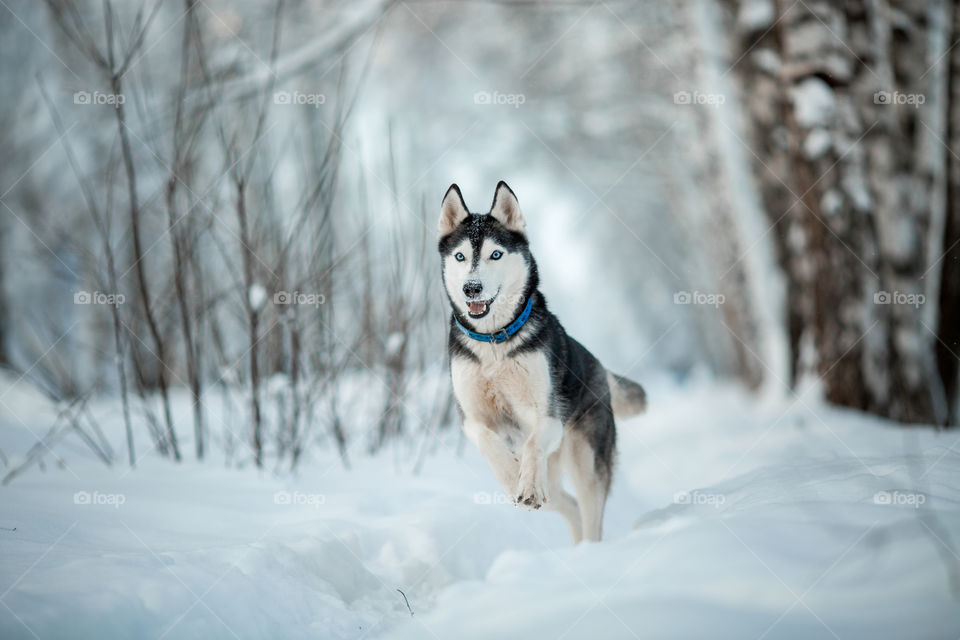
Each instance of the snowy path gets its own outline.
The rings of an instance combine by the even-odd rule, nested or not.
[[[187,462],[180,468],[149,458],[134,472],[112,470],[64,453],[69,469],[32,470],[0,490],[0,637],[287,638],[636,638],[689,637],[771,638],[960,637],[960,599],[951,598],[950,581],[960,563],[950,550],[960,539],[960,447],[958,435],[900,429],[838,410],[760,406],[734,389],[654,389],[652,413],[622,426],[618,475],[607,513],[606,542],[571,548],[563,521],[553,514],[523,512],[501,502],[492,475],[473,450],[429,457],[420,476],[397,468],[391,455],[359,460],[352,471],[314,463],[293,480]],[[0,406],[0,434],[5,452],[26,438],[21,426]],[[85,491],[91,504],[75,504],[75,493]]]

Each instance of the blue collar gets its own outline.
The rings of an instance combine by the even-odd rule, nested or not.
[[[454,313],[454,318],[457,328],[465,335],[474,340],[490,343],[500,343],[504,342],[517,333],[523,326],[532,312],[533,294],[528,299],[523,312],[512,322],[504,328],[491,334],[479,333],[470,330],[461,323]]]

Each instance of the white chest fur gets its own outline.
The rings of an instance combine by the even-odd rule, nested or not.
[[[534,352],[507,357],[504,349],[499,345],[480,345],[491,349],[488,353],[479,352],[479,362],[464,358],[454,358],[451,363],[453,385],[454,391],[466,418],[482,421],[492,428],[509,418],[523,426],[529,416],[546,415],[551,390],[548,361],[542,353]]]

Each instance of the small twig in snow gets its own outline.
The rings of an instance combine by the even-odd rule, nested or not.
[[[402,595],[404,600],[407,607],[410,612],[410,615],[413,616],[414,614],[407,598],[404,592],[398,588],[396,590]]]

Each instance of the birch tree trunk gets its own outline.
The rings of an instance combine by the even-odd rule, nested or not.
[[[819,379],[828,401],[908,422],[944,424],[947,420],[947,398],[937,362],[937,323],[945,327],[940,311],[944,296],[928,296],[930,277],[949,286],[940,263],[948,207],[947,155],[933,146],[948,136],[945,107],[947,78],[956,71],[941,59],[946,51],[943,16],[953,12],[947,2],[918,3],[907,0],[851,0],[842,4],[822,1],[791,3],[784,0],[736,0],[727,3],[736,17],[736,41],[730,54],[748,111],[743,120],[763,203],[776,237],[780,263],[788,282],[789,330],[793,379]]]

